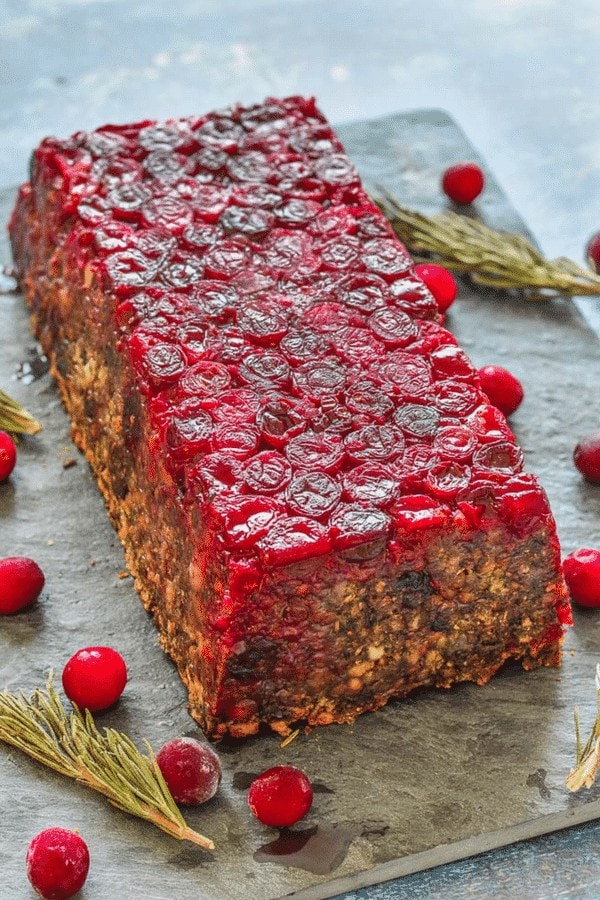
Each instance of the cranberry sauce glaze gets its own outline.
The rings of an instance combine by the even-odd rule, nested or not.
[[[315,724],[349,720],[421,685],[448,686],[458,680],[486,681],[508,657],[521,660],[525,668],[559,664],[563,625],[570,620],[555,529],[545,494],[533,476],[522,472],[523,458],[505,418],[482,393],[475,367],[441,323],[442,317],[407,253],[368,196],[342,146],[312,99],[293,97],[187,119],[108,126],[64,140],[46,139],[33,155],[31,182],[22,186],[10,226],[14,255],[38,336],[50,358],[79,443],[94,469],[141,593],[188,688],[192,713],[210,734],[250,735],[265,721],[283,734],[298,719]]]

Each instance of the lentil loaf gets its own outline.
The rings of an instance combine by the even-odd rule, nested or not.
[[[504,417],[482,393],[475,368],[442,323],[435,302],[414,271],[412,261],[366,193],[341,144],[312,99],[290,97],[190,118],[105,127],[64,140],[45,139],[33,155],[30,181],[21,187],[10,224],[13,253],[35,331],[49,358],[79,446],[87,456],[121,541],[139,593],[187,687],[191,713],[209,735],[250,736],[264,723],[285,735],[294,723],[343,723],[423,686],[446,687],[467,680],[483,684],[510,658],[526,668],[559,665],[564,624],[570,620],[555,525],[545,494],[535,478],[523,472],[522,454]]]

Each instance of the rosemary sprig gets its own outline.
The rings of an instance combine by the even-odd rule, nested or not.
[[[29,697],[4,690],[0,694],[0,740],[15,747],[44,765],[104,795],[112,805],[123,811],[148,821],[174,838],[191,841],[207,851],[215,849],[212,841],[188,827],[165,782],[150,745],[146,742],[148,756],[140,753],[128,736],[111,728],[98,730],[89,711],[82,712],[75,707],[70,714],[64,707],[53,685],[53,676],[51,672],[45,690],[37,689]]]
[[[589,788],[593,785],[600,766],[600,665],[596,666],[596,688],[597,702],[596,717],[593,727],[585,745],[582,745],[578,709],[574,713],[576,741],[576,766],[570,773],[566,780],[567,787],[574,792],[579,790],[583,787]]]
[[[28,412],[6,393],[0,389],[0,429],[15,434],[36,434],[42,429],[42,425]]]
[[[546,259],[531,242],[521,235],[494,230],[477,220],[447,210],[431,218],[403,206],[389,193],[380,188],[381,194],[375,200],[400,239],[412,253],[434,256],[440,264],[457,272],[469,274],[475,283],[502,290],[518,289],[525,292],[531,299],[547,299],[549,292],[559,295],[576,296],[600,296],[600,275],[563,257],[552,260]]]

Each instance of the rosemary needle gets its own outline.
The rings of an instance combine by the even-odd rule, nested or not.
[[[495,230],[475,219],[448,210],[431,217],[403,206],[389,193],[382,189],[376,201],[399,238],[412,253],[432,256],[442,265],[459,273],[469,274],[473,281],[480,285],[504,290],[519,289],[530,299],[547,299],[549,292],[557,295],[576,296],[600,296],[600,275],[564,257],[553,260],[547,260],[532,243],[521,235]]]
[[[207,851],[215,849],[212,841],[189,828],[171,795],[149,744],[147,755],[140,753],[128,736],[111,728],[98,729],[89,711],[82,712],[76,706],[71,713],[67,712],[53,686],[53,676],[51,672],[45,690],[37,689],[29,696],[0,691],[0,740],[15,747],[47,767],[104,795],[114,807],[150,822],[174,838],[191,841]]]
[[[0,429],[15,434],[37,434],[42,428],[41,424],[29,413],[5,392],[0,389]]]

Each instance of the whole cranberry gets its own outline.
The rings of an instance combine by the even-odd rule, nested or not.
[[[461,205],[467,205],[474,201],[482,192],[485,182],[484,176],[480,166],[473,162],[461,162],[447,168],[442,176],[442,188],[445,194],[455,203]]]
[[[9,615],[30,607],[35,602],[42,590],[45,582],[45,577],[40,567],[34,560],[24,557],[7,557],[0,559],[0,615]]]
[[[523,388],[519,380],[508,370],[498,365],[487,365],[478,370],[481,386],[493,405],[497,407],[506,416],[511,415],[520,405],[524,396]]]
[[[95,646],[80,649],[68,661],[63,669],[62,678],[63,687],[68,698],[81,709],[87,708],[92,712],[100,711],[113,705],[121,696],[127,680],[127,670],[125,662],[120,653],[112,648],[103,646]]]
[[[0,430],[0,482],[5,481],[10,475],[15,467],[17,454],[15,443],[9,434]]]
[[[252,812],[263,824],[273,827],[289,827],[304,817],[312,807],[313,791],[310,781],[304,772],[292,765],[279,765],[265,771],[252,782],[248,795],[248,803]]]
[[[586,249],[586,257],[590,265],[596,272],[600,273],[600,231],[592,236],[588,242]]]
[[[36,893],[46,900],[63,900],[74,896],[83,886],[88,875],[90,860],[88,848],[85,842],[77,832],[54,826],[41,832],[33,838],[29,846],[26,857],[27,876]]]
[[[443,313],[449,308],[456,298],[458,291],[458,286],[451,272],[439,265],[431,263],[416,264],[414,268],[417,274],[425,284],[433,296],[440,312]]]
[[[178,737],[166,743],[159,751],[156,757],[159,768],[176,803],[186,806],[199,805],[211,799],[216,794],[222,778],[222,769],[219,757],[209,745],[192,737]]]
[[[584,607],[595,608],[600,607],[600,550],[587,548],[581,548],[569,554],[563,561],[563,568],[566,582],[573,602]]]
[[[600,431],[592,433],[581,439],[577,444],[573,453],[573,458],[575,466],[588,481],[596,483],[600,483]]]

